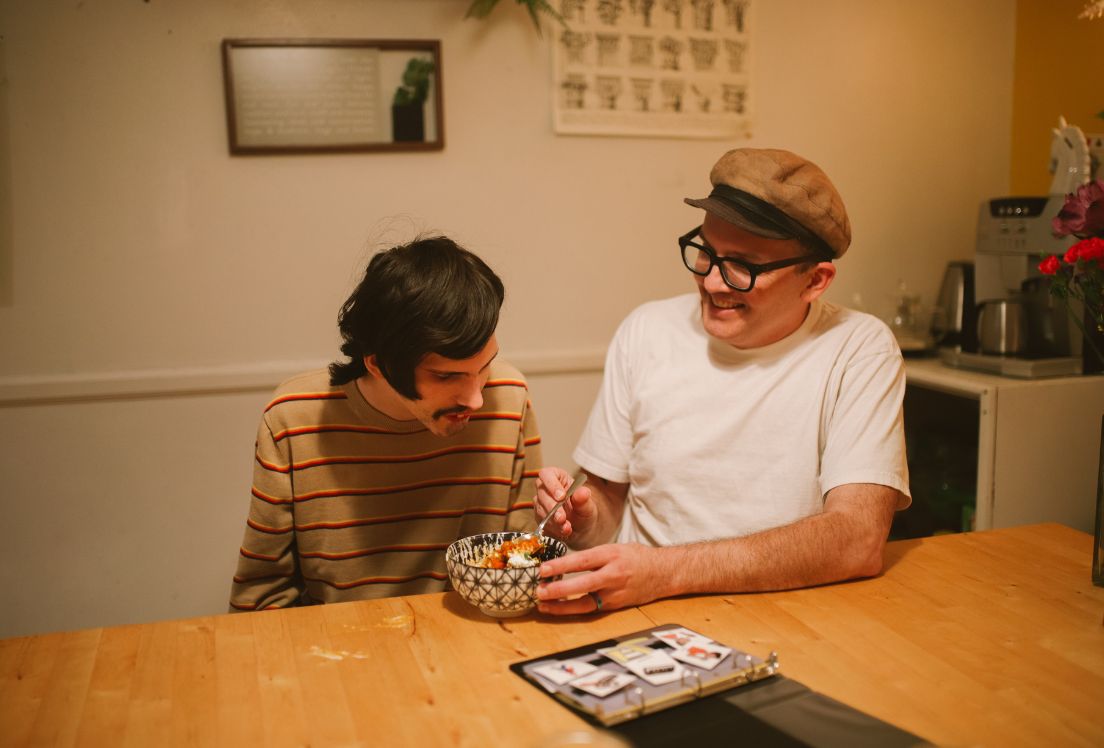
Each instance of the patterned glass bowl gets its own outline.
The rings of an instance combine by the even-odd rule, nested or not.
[[[446,564],[452,587],[469,603],[475,606],[486,615],[497,618],[509,618],[524,615],[536,605],[536,592],[539,579],[539,564],[531,567],[498,569],[486,568],[474,565],[488,552],[505,541],[524,535],[520,532],[499,532],[470,536],[453,542],[446,551]],[[566,545],[555,538],[545,537],[545,548],[542,558],[546,560],[564,555],[567,551]]]

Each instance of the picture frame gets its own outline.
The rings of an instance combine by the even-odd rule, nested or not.
[[[596,0],[563,0],[561,7],[566,27],[558,30],[551,46],[553,63],[553,127],[556,134],[723,139],[749,138],[752,134],[752,0],[672,0],[625,3]]]
[[[265,39],[227,38],[221,44],[229,148],[231,155],[253,155],[299,153],[428,151],[444,149],[444,137],[441,48],[439,40],[351,39]]]

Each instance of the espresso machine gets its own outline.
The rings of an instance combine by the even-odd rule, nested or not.
[[[967,344],[939,349],[943,362],[952,366],[1023,378],[1081,374],[1081,334],[1061,301],[1049,294],[1049,278],[1039,273],[1038,264],[1050,254],[1063,254],[1076,240],[1075,236],[1056,238],[1052,232],[1052,220],[1064,205],[1064,194],[1046,196],[1004,197],[983,200],[979,208],[973,273],[976,333]]]

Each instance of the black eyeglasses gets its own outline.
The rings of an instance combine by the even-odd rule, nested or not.
[[[702,226],[699,226],[678,239],[681,255],[685,266],[693,273],[700,276],[707,276],[714,266],[718,266],[723,280],[727,286],[738,291],[749,291],[753,288],[758,275],[775,270],[809,262],[818,262],[826,260],[821,255],[813,254],[780,260],[763,264],[750,263],[734,257],[721,257],[702,240],[695,241],[700,235]]]

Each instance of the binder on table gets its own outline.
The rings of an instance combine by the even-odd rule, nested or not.
[[[637,748],[698,741],[707,744],[732,741],[736,736],[750,744],[772,748],[911,748],[929,745],[924,739],[813,690],[779,673],[778,655],[773,652],[764,660],[719,642],[714,643],[732,651],[712,668],[686,667],[686,676],[658,686],[636,678],[627,685],[602,697],[579,689],[570,681],[559,683],[540,673],[551,665],[581,662],[611,673],[631,674],[629,668],[599,651],[626,646],[671,651],[660,635],[677,630],[690,631],[679,624],[671,623],[513,664],[509,668],[535,687],[576,711],[595,726],[613,729]]]
[[[711,668],[680,665],[682,673],[678,679],[668,683],[656,685],[635,676],[627,666],[602,654],[599,649],[632,647],[671,652],[673,648],[659,637],[662,633],[686,629],[680,625],[672,623],[663,625],[574,649],[513,664],[511,670],[572,708],[603,725],[611,726],[697,699],[771,677],[779,670],[777,655],[773,652],[766,660],[734,649]],[[545,666],[568,662],[585,662],[613,673],[622,673],[635,677],[632,682],[615,692],[605,696],[597,696],[582,690],[571,682],[557,683],[540,674],[539,669]],[[712,641],[703,635],[697,634],[703,640]],[[726,644],[715,642],[729,650]]]

